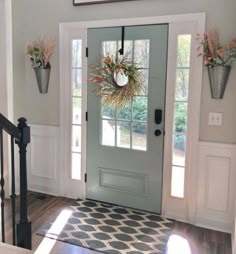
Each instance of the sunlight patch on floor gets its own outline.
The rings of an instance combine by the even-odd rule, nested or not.
[[[185,254],[193,254],[190,248],[190,246],[188,242],[188,240],[181,236],[174,234],[170,236],[167,247],[168,251],[168,254],[174,254],[178,253]]]
[[[54,246],[56,242],[56,240],[58,236],[62,231],[65,225],[70,217],[72,213],[72,211],[70,210],[63,210],[58,216],[54,223],[53,223],[46,236],[40,244],[35,252],[35,254],[49,254]],[[52,239],[50,239],[46,237],[54,238]]]

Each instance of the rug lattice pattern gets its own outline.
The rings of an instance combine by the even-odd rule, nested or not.
[[[59,235],[51,232],[52,224],[46,226],[37,232],[38,234],[76,245],[91,249],[108,254],[153,254],[164,253],[166,246],[173,224],[173,222],[167,219],[152,213],[144,212],[126,208],[120,207],[92,201],[77,201],[74,205],[68,208],[71,211],[71,215],[60,234]]]

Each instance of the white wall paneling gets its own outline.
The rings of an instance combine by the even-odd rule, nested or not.
[[[234,223],[234,209],[236,166],[236,146],[216,143],[200,142],[199,145],[199,157],[197,191],[197,201],[196,220],[196,224],[206,227],[220,230],[221,231],[232,232]]]
[[[59,170],[59,127],[48,126],[38,125],[31,125],[31,142],[28,148],[28,189],[34,191],[56,195],[59,195],[60,191],[59,178],[60,173]]]

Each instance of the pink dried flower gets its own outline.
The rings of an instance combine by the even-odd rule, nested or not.
[[[30,56],[30,60],[33,68],[46,68],[51,65],[49,65],[49,60],[53,52],[55,45],[54,40],[50,39],[45,40],[39,39],[38,40],[29,45],[27,45],[26,49],[26,53]]]
[[[219,48],[221,49],[216,50],[217,55],[221,57],[223,59],[224,58],[226,53],[224,49],[223,48]]]
[[[236,48],[236,39],[232,40],[232,41],[228,43],[227,47],[230,48]]]
[[[197,40],[200,44],[200,48],[197,47],[197,51],[199,56],[203,55],[204,61],[204,65],[210,66],[211,67],[219,65],[226,66],[231,66],[232,62],[236,60],[236,39],[234,39],[227,44],[227,46],[223,47],[220,45],[219,40],[219,36],[218,32],[214,29],[213,31],[205,32],[203,36],[203,38],[199,37],[199,34],[196,35]],[[199,53],[201,47],[203,51]]]

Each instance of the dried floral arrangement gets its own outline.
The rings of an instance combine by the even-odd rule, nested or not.
[[[232,63],[236,60],[236,38],[230,41],[227,45],[223,47],[219,42],[219,35],[217,31],[213,30],[214,31],[205,32],[203,36],[203,38],[198,34],[196,35],[196,39],[200,44],[200,45],[197,49],[198,52],[200,52],[199,55],[204,57],[204,65],[211,67],[218,66],[226,66],[231,67]]]
[[[33,68],[50,68],[50,65],[49,60],[53,52],[55,45],[55,43],[53,39],[48,39],[44,40],[40,39],[36,41],[35,41],[28,45],[27,44],[26,53],[29,55],[31,63]]]
[[[123,107],[127,102],[133,100],[134,95],[142,95],[144,92],[143,80],[144,82],[143,76],[141,70],[143,68],[139,68],[138,65],[128,60],[128,54],[125,54],[120,60],[117,54],[114,60],[109,54],[101,58],[98,65],[89,66],[92,68],[92,73],[90,73],[90,77],[89,81],[95,84],[96,88],[92,91],[98,96],[103,96],[103,104],[106,105],[112,104],[118,108]],[[124,85],[120,85],[117,79],[118,75],[122,76],[128,80]]]

